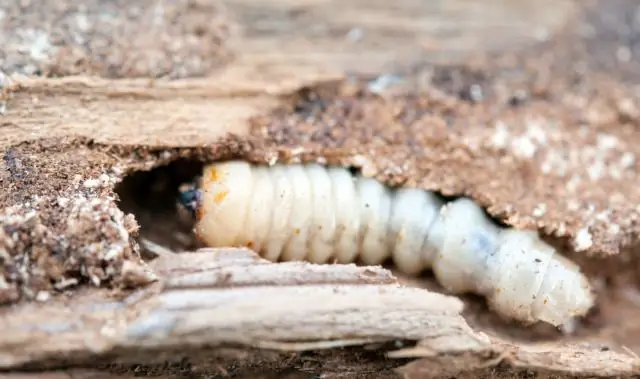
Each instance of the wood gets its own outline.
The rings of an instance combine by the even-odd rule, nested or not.
[[[236,58],[233,63],[217,69],[205,78],[184,78],[173,81],[145,78],[125,78],[109,80],[94,76],[71,76],[58,79],[19,79],[21,90],[11,95],[1,125],[0,146],[46,137],[78,135],[113,144],[144,144],[160,146],[190,146],[216,142],[227,130],[243,136],[247,131],[247,118],[268,112],[279,104],[279,97],[311,84],[316,85],[341,79],[348,73],[375,75],[393,69],[400,69],[444,59],[459,63],[470,56],[495,49],[534,43],[541,33],[551,34],[565,24],[575,9],[570,1],[553,1],[553,7],[533,6],[524,0],[516,6],[505,0],[496,0],[479,10],[473,1],[457,0],[418,6],[411,0],[400,1],[390,11],[385,2],[354,1],[345,3],[340,1],[292,1],[244,0],[229,2],[226,7],[240,25],[241,38],[233,43]],[[364,34],[357,42],[349,42],[348,33],[352,29]],[[483,23],[476,22],[478,12],[482,12]],[[203,3],[219,3],[214,0],[208,0]]]
[[[405,341],[420,340],[418,346],[401,349],[388,348],[388,367],[400,366],[403,358],[423,358],[401,368],[408,377],[423,377],[424,370],[436,367],[444,374],[453,375],[458,370],[488,367],[503,362],[514,367],[538,368],[557,373],[569,372],[579,365],[582,372],[592,375],[620,375],[633,369],[633,359],[616,352],[603,353],[598,349],[550,344],[545,346],[515,345],[497,340],[472,330],[461,315],[462,303],[458,299],[421,289],[402,286],[389,272],[381,268],[350,265],[325,266],[299,262],[276,264],[266,261],[247,249],[204,249],[196,252],[162,256],[151,265],[162,278],[150,287],[138,290],[120,299],[113,298],[107,291],[90,291],[76,295],[72,301],[62,298],[43,304],[27,304],[15,309],[2,309],[0,316],[0,330],[9,331],[0,341],[0,369],[52,365],[62,353],[66,365],[83,366],[93,361],[131,365],[144,361],[148,364],[160,363],[166,358],[163,354],[152,358],[146,353],[164,349],[175,352],[175,359],[200,355],[203,345],[210,349],[240,348],[263,349],[282,357],[286,352],[323,351],[335,353],[337,348]],[[235,369],[239,374],[250,367],[241,364]]]
[[[614,339],[602,331],[607,346],[597,345],[594,338],[556,337],[556,341],[535,342],[502,332],[519,328],[491,320],[492,329],[475,318],[490,312],[467,306],[473,302],[426,289],[428,280],[416,280],[417,288],[403,284],[387,269],[349,265],[318,266],[305,263],[270,263],[243,249],[201,250],[176,254],[170,248],[155,249],[163,254],[149,263],[158,281],[136,289],[97,287],[85,283],[42,302],[26,301],[0,308],[0,377],[13,379],[106,378],[132,378],[141,374],[169,378],[203,377],[276,378],[421,378],[442,377],[474,378],[553,377],[630,377],[640,374],[640,360],[634,352],[614,342],[634,339],[638,308],[616,314],[621,321]],[[376,77],[394,71],[418,71],[434,63],[453,67],[485,52],[524,50],[548,40],[568,26],[585,6],[572,1],[455,0],[439,1],[238,0],[226,2],[224,15],[189,11],[188,17],[178,14],[175,24],[214,15],[216,28],[228,22],[234,34],[220,55],[232,61],[220,65],[210,45],[205,47],[206,72],[197,70],[185,76],[161,75],[150,65],[140,77],[126,43],[112,57],[116,73],[108,77],[108,64],[84,65],[75,72],[61,54],[70,50],[90,61],[100,58],[99,52],[84,51],[74,37],[64,41],[67,48],[24,57],[36,41],[14,36],[39,36],[24,31],[23,17],[28,30],[55,23],[63,9],[50,4],[74,6],[84,2],[70,0],[39,5],[33,19],[24,17],[16,4],[0,6],[9,16],[0,31],[0,41],[9,46],[0,56],[7,75],[1,80],[0,153],[0,197],[6,207],[22,204],[36,195],[49,199],[78,189],[72,186],[99,175],[103,167],[115,168],[113,178],[117,182],[130,170],[148,170],[177,158],[184,148],[214,146],[227,134],[247,135],[252,117],[268,115],[306,87],[318,87],[345,80],[352,74]],[[27,76],[25,67],[41,65],[62,77]],[[151,1],[145,3],[171,8],[189,9],[189,2]],[[99,19],[102,0],[87,2],[87,15]],[[143,26],[130,25],[123,13],[115,12],[122,30],[140,30]],[[222,3],[213,0],[196,1],[211,12]],[[145,44],[155,33],[140,34],[151,58],[156,49]],[[183,71],[178,63],[162,61],[157,66]],[[111,186],[95,197],[101,200],[114,194]],[[97,41],[88,28],[79,40]],[[120,151],[139,153],[142,157],[132,158]],[[117,6],[131,10],[126,1]],[[613,300],[608,311],[618,308]]]
[[[185,349],[205,344],[209,346],[240,345],[286,351],[301,351],[406,339],[437,338],[453,346],[488,347],[488,339],[472,331],[460,315],[462,304],[458,299],[418,289],[400,286],[389,272],[380,268],[349,265],[322,266],[305,263],[272,264],[246,249],[213,250],[206,249],[195,253],[185,253],[160,257],[153,265],[161,276],[160,281],[148,288],[139,290],[120,300],[112,299],[107,292],[91,292],[77,297],[70,303],[64,299],[43,304],[24,305],[16,309],[2,309],[1,330],[14,330],[0,341],[0,368],[5,369],[46,361],[53,354],[65,354],[69,361],[81,361],[89,351],[98,355],[112,355],[120,350],[138,351],[147,348],[167,347]],[[117,358],[134,363],[136,358],[127,353]]]

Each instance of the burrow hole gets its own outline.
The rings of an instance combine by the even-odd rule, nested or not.
[[[196,238],[193,232],[195,221],[190,213],[183,208],[179,206],[179,189],[182,184],[192,182],[200,175],[203,168],[203,163],[192,160],[182,159],[149,171],[138,171],[128,176],[116,186],[115,190],[119,198],[119,207],[124,212],[134,214],[140,226],[139,239],[141,243],[141,252],[145,258],[151,258],[158,254],[151,250],[150,246],[160,246],[174,252],[193,251],[204,246]]]

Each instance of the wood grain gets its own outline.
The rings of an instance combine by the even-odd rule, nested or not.
[[[403,358],[422,358],[400,369],[409,377],[422,377],[424,370],[438,367],[442,374],[496,365],[502,362],[516,367],[537,368],[559,373],[575,370],[592,375],[617,375],[635,370],[634,358],[613,352],[602,353],[599,349],[578,346],[544,345],[516,345],[473,331],[461,316],[462,302],[455,298],[421,289],[401,286],[389,272],[381,268],[350,265],[325,266],[299,262],[279,264],[265,261],[248,249],[203,249],[196,252],[162,256],[151,265],[161,277],[158,283],[116,299],[106,291],[90,291],[77,295],[70,301],[62,298],[43,304],[29,304],[0,310],[0,329],[4,331],[0,344],[0,370],[53,365],[63,355],[65,365],[82,367],[91,361],[116,362],[122,365],[144,362],[150,364],[163,362],[167,355],[151,355],[155,350],[181,351],[180,356],[190,356],[200,349],[221,349],[239,347],[272,351],[278,353],[325,350],[398,341],[419,341],[415,347],[388,350],[389,366],[400,366]]]

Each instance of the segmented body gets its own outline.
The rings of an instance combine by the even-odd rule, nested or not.
[[[470,292],[485,296],[493,309],[504,316],[527,323],[542,321],[558,326],[571,322],[575,316],[584,315],[593,304],[594,298],[589,284],[577,265],[560,255],[534,232],[501,227],[494,223],[477,204],[466,197],[447,203],[431,192],[411,188],[391,189],[373,179],[352,175],[348,169],[310,164],[259,166],[240,161],[232,161],[209,165],[204,169],[198,202],[196,232],[201,240],[211,247],[248,246],[271,261],[304,260],[316,263],[338,262],[350,263],[360,259],[364,264],[378,265],[390,257],[401,271],[413,275],[431,267],[440,284],[452,293]]]

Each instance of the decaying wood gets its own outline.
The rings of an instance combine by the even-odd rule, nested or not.
[[[415,346],[402,349],[389,347],[385,366],[398,369],[412,379],[433,374],[435,368],[448,375],[471,369],[487,369],[500,363],[555,373],[579,373],[602,376],[636,372],[636,359],[627,355],[598,349],[555,344],[535,345],[516,345],[495,339],[473,330],[460,314],[463,306],[458,298],[400,285],[388,271],[382,268],[347,265],[328,266],[297,262],[277,264],[266,261],[247,249],[203,249],[196,252],[163,256],[154,261],[153,266],[160,278],[157,283],[117,299],[105,292],[90,291],[67,300],[62,298],[43,304],[32,303],[11,309],[3,309],[0,315],[0,329],[4,331],[0,344],[0,369],[53,365],[63,355],[67,366],[86,366],[92,361],[133,365],[137,363],[159,364],[167,357],[161,354],[153,358],[151,352],[159,350],[180,351],[176,356],[197,356],[202,346],[212,349],[239,348],[265,349],[282,356],[290,352],[325,350],[329,352],[346,346],[419,341]],[[240,364],[235,369],[239,375],[250,366]],[[407,365],[399,358],[421,358]],[[308,366],[305,371],[314,372],[313,366]]]
[[[599,312],[580,334],[532,343],[539,336],[482,316],[491,315],[474,300],[460,299],[425,289],[427,280],[415,279],[416,288],[402,285],[386,269],[348,265],[319,266],[302,263],[270,264],[247,250],[207,250],[173,254],[181,249],[159,241],[175,232],[175,214],[144,213],[149,209],[127,208],[125,197],[141,191],[139,187],[119,191],[122,202],[116,203],[114,187],[124,176],[199,155],[193,152],[206,146],[210,158],[228,147],[219,142],[226,134],[262,136],[288,155],[322,144],[361,148],[357,156],[367,169],[374,160],[385,176],[419,156],[444,170],[428,169],[408,180],[416,184],[432,173],[443,188],[454,182],[468,185],[466,173],[493,172],[495,180],[482,182],[478,197],[498,215],[513,210],[502,195],[520,198],[520,214],[534,217],[512,217],[508,222],[537,223],[550,231],[576,214],[539,205],[541,199],[554,198],[570,178],[551,179],[520,156],[540,135],[495,136],[488,124],[550,132],[563,156],[590,156],[602,131],[628,143],[623,153],[637,154],[637,101],[623,85],[640,77],[635,60],[612,65],[610,57],[633,55],[632,41],[616,23],[638,7],[630,0],[613,2],[535,1],[471,1],[413,2],[246,0],[223,3],[217,0],[140,2],[153,5],[156,18],[148,17],[149,7],[121,2],[67,0],[36,5],[18,1],[6,6],[0,40],[10,46],[1,52],[0,97],[0,215],[39,216],[36,231],[47,230],[46,242],[56,241],[56,261],[63,253],[85,266],[39,265],[48,258],[27,225],[21,235],[20,269],[32,282],[22,283],[27,300],[0,308],[0,378],[131,378],[141,373],[165,377],[328,378],[376,377],[420,379],[434,377],[482,378],[606,376],[631,377],[639,372],[640,307],[634,287],[602,293]],[[132,243],[130,259],[114,262],[120,282],[137,283],[139,288],[125,289],[106,280],[95,285],[93,271],[109,268],[100,255],[84,256],[76,246],[101,246],[100,228],[108,216],[120,216],[118,205],[142,224],[140,245],[159,254],[147,269],[131,258],[137,250]],[[375,93],[399,72],[404,72],[411,87],[428,88],[429,95],[389,99],[357,97],[348,91],[320,99],[307,94],[326,87],[348,88],[350,74],[365,75]],[[598,37],[585,43],[594,56],[582,61],[565,52],[579,43],[551,44],[572,21],[591,23],[579,10],[600,5],[603,20],[592,23]],[[620,259],[593,263],[587,270],[598,283],[634,275],[637,251],[618,252],[619,241],[586,234]],[[550,45],[514,62],[515,68],[459,68],[470,56],[489,51],[525,53],[541,43]],[[59,218],[74,202],[105,206],[107,211],[78,213],[97,228],[86,239],[63,228],[69,220]],[[609,186],[591,186],[592,198],[602,199],[602,188],[635,188],[634,167],[626,167]],[[65,275],[75,275],[79,285],[56,291],[29,292],[31,284],[49,286]],[[613,83],[572,79],[586,66],[611,75]],[[407,138],[404,148],[371,137],[373,126]],[[115,16],[113,36],[105,35],[107,13]],[[137,195],[156,201],[153,182]],[[611,219],[588,215],[609,233]],[[577,218],[564,227],[577,231],[584,220]],[[496,140],[502,148],[485,149],[487,142]],[[62,77],[21,76],[41,72]],[[304,139],[317,132],[329,139]],[[127,222],[134,241],[136,224]],[[525,207],[522,199],[536,189]],[[584,147],[574,135],[590,141]],[[104,48],[113,53],[103,62]],[[434,133],[420,141],[425,129]]]
[[[205,250],[195,253],[186,253],[161,257],[153,264],[160,276],[159,282],[151,287],[139,290],[120,300],[110,299],[107,293],[85,295],[70,303],[62,299],[44,304],[31,304],[13,309],[3,309],[1,330],[8,331],[0,342],[3,369],[45,361],[62,352],[70,360],[81,358],[88,352],[106,355],[121,349],[139,350],[163,346],[178,348],[201,344],[215,346],[236,344],[287,351],[299,351],[405,339],[422,339],[435,338],[448,342],[446,350],[485,348],[489,347],[487,338],[472,331],[460,315],[462,304],[458,299],[414,288],[400,286],[389,272],[378,268],[349,265],[324,266],[301,263],[274,264],[263,260],[248,250]],[[123,355],[120,359],[135,362],[131,356]]]

